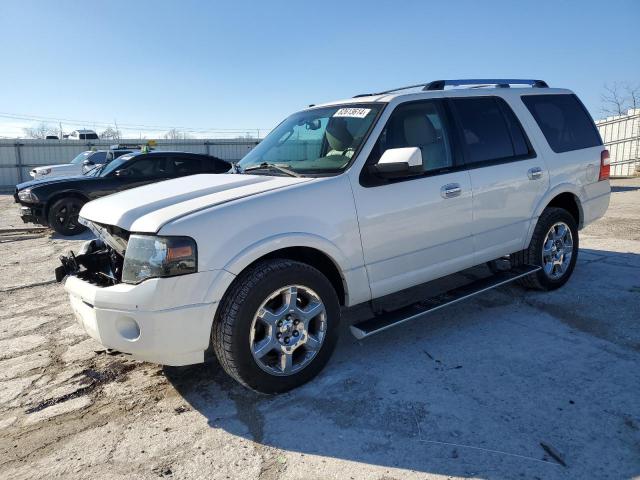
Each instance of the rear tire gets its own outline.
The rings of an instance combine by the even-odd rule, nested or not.
[[[517,280],[521,285],[527,288],[542,290],[554,290],[564,285],[572,275],[577,260],[579,244],[578,229],[574,218],[567,210],[552,207],[544,210],[537,222],[529,247],[525,250],[512,255],[515,265],[526,264],[543,267],[537,272]]]
[[[49,209],[48,218],[48,223],[50,227],[60,234],[66,236],[70,236],[79,234],[85,231],[86,227],[78,223],[78,215],[85,202],[78,198],[74,197],[66,197],[56,201]]]
[[[274,259],[261,261],[240,274],[232,285],[222,301],[215,319],[212,331],[212,342],[215,353],[224,370],[242,385],[259,392],[268,394],[285,392],[301,385],[315,377],[327,363],[335,347],[340,319],[340,307],[338,297],[331,283],[322,273],[307,264],[286,259]]]

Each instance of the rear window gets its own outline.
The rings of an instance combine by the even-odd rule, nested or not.
[[[554,152],[560,153],[602,145],[600,136],[590,116],[578,98],[572,94],[561,94],[557,95],[528,95],[521,97],[524,103],[531,113],[541,129],[547,141]]]

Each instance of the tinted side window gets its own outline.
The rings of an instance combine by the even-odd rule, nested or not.
[[[107,152],[103,151],[98,151],[93,154],[89,157],[90,161],[91,161],[97,164],[105,162],[107,157]]]
[[[445,125],[444,115],[440,104],[432,101],[414,102],[399,106],[394,110],[385,126],[372,153],[376,157],[370,160],[371,164],[377,162],[385,150],[394,148],[415,147],[421,148],[424,169],[426,172],[453,166],[453,162],[448,135]]]
[[[519,121],[509,105],[503,99],[496,99],[501,109],[510,132],[514,150],[515,156],[524,156],[532,154],[533,150]]]
[[[578,98],[571,94],[561,94],[557,95],[526,95],[521,98],[531,113],[541,129],[547,141],[554,152],[558,153],[602,145],[601,139],[592,119]]]
[[[79,139],[82,140],[95,140],[99,139],[98,135],[95,133],[80,133],[79,135]]]
[[[181,156],[174,157],[169,157],[169,167],[173,174],[179,176],[196,174],[202,172],[201,161],[199,158]]]
[[[476,163],[510,158],[516,156],[508,125],[495,98],[487,97],[476,97],[472,98],[463,98],[451,99],[462,131],[462,140],[466,145],[468,154],[467,163]]]
[[[135,160],[127,168],[130,172],[130,176],[138,177],[161,176],[166,174],[166,162],[164,157],[152,156],[154,157],[147,157]]]
[[[203,159],[203,171],[210,173],[223,173],[228,172],[231,167],[231,164],[223,160],[212,156],[208,156]]]

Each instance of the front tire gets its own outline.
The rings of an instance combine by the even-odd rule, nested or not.
[[[65,236],[72,236],[83,232],[87,229],[78,222],[78,215],[84,203],[81,199],[73,197],[68,197],[57,200],[49,209],[48,218],[49,226],[58,233]]]
[[[281,393],[300,386],[315,377],[327,363],[335,347],[340,319],[340,304],[335,290],[327,278],[318,270],[304,263],[285,259],[273,259],[259,262],[238,276],[223,299],[212,330],[212,343],[217,357],[224,370],[232,377],[245,386],[261,393]]]
[[[514,255],[517,264],[525,264],[541,266],[541,270],[519,280],[520,284],[528,288],[543,290],[554,290],[564,285],[572,275],[578,257],[579,239],[577,225],[573,216],[567,211],[561,208],[552,207],[545,210],[538,219],[530,244],[528,248]]]

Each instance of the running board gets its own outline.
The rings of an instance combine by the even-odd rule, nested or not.
[[[418,319],[432,312],[511,282],[536,272],[542,268],[538,266],[523,265],[470,283],[453,289],[429,299],[395,310],[383,313],[372,318],[356,324],[350,327],[351,333],[358,339],[362,339],[412,320]]]

